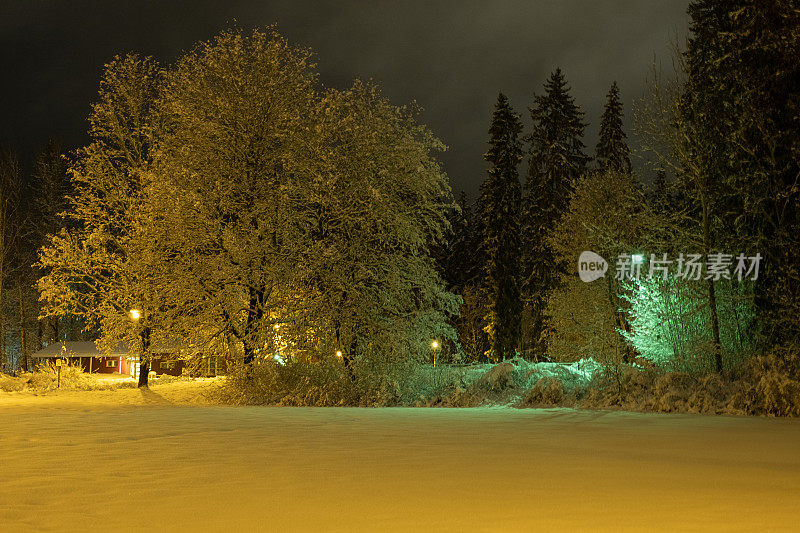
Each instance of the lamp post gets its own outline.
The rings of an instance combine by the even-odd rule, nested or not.
[[[438,349],[439,345],[438,341],[434,339],[431,344],[432,349],[433,353],[433,366],[435,369],[436,365],[436,350]]]
[[[130,309],[129,314],[131,319],[137,326],[141,317],[141,312],[137,309]],[[140,352],[142,351],[140,348],[139,362],[139,366],[133,377],[138,379],[141,369],[141,362],[143,354]],[[121,367],[120,370],[121,372]]]

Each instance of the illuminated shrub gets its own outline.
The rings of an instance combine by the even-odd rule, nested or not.
[[[622,298],[630,302],[629,319],[631,330],[620,332],[642,358],[666,370],[703,371],[712,368],[713,358],[713,348],[707,286],[704,282],[688,281],[670,276],[666,279],[635,280],[626,284]],[[721,345],[724,363],[729,370],[738,366],[753,345],[754,314],[752,307],[752,289],[748,284],[735,282],[718,282],[716,286]]]

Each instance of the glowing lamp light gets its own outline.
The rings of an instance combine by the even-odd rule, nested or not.
[[[130,315],[133,320],[139,320],[141,315],[140,311],[137,309],[131,309],[130,311]]]
[[[439,344],[437,340],[433,340],[431,344],[431,345],[434,350],[438,348],[439,346]]]
[[[336,355],[338,358],[342,358],[342,352],[337,350]]]

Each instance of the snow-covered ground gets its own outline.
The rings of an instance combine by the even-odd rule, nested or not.
[[[500,408],[458,409],[392,409],[228,407],[192,404],[199,389],[216,386],[213,381],[177,382],[154,385],[150,391],[129,389],[39,394],[0,392],[0,531],[111,531],[122,530],[183,531],[627,531],[725,530],[730,531],[796,531],[800,524],[800,420]]]

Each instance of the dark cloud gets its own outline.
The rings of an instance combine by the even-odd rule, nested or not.
[[[103,66],[114,54],[130,51],[153,54],[163,61],[173,61],[182,51],[234,23],[246,28],[277,23],[280,31],[295,43],[311,47],[317,55],[321,77],[326,84],[344,88],[357,76],[376,79],[395,104],[415,100],[424,108],[423,119],[451,149],[441,157],[455,189],[475,192],[486,168],[483,160],[488,122],[498,91],[504,91],[525,118],[532,95],[556,66],[563,68],[589,123],[586,144],[592,149],[605,94],[613,79],[619,82],[630,124],[630,104],[643,93],[645,79],[654,58],[669,60],[671,44],[686,33],[686,1],[640,0],[593,2],[587,0],[415,2],[311,2],[294,0],[265,2],[157,1],[133,2],[49,2],[25,0],[0,6],[0,35],[2,83],[0,87],[0,141],[16,144],[26,160],[51,136],[73,146],[84,141],[85,119]]]

